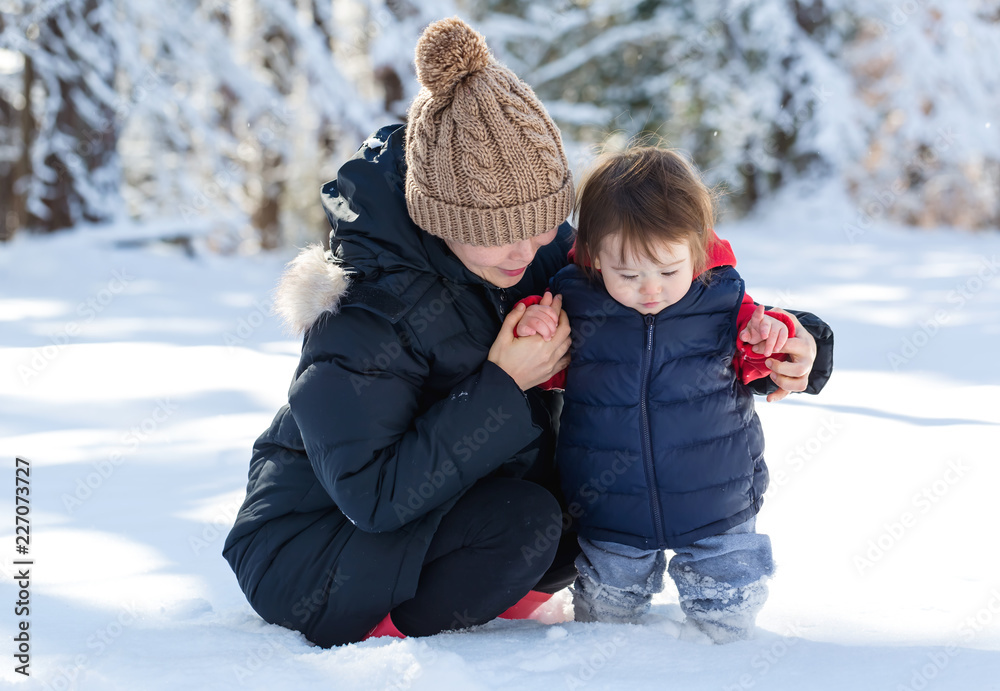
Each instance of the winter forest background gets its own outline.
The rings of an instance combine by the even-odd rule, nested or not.
[[[0,0],[0,488],[0,687],[53,691],[174,691],[179,688],[439,691],[657,689],[693,691],[1000,691],[1000,553],[996,549],[1000,435],[1000,278],[1000,0],[350,0]],[[534,88],[560,126],[575,173],[582,174],[596,149],[652,132],[692,155],[710,180],[726,191],[720,235],[732,242],[751,295],[765,304],[810,310],[829,322],[836,336],[834,375],[821,394],[756,405],[766,436],[771,481],[757,527],[771,537],[778,568],[754,640],[719,647],[681,640],[676,589],[669,582],[641,626],[575,623],[567,590],[553,598],[536,621],[502,621],[421,639],[376,639],[325,651],[291,630],[268,625],[250,608],[220,550],[245,495],[250,448],[286,400],[302,345],[271,316],[274,286],[299,247],[328,238],[318,190],[372,131],[403,118],[417,87],[412,61],[417,36],[429,22],[456,13],[480,30],[497,56]],[[15,466],[30,461],[30,614],[16,614],[22,554],[15,550]],[[30,677],[15,669],[16,634],[30,622]]]
[[[417,87],[411,60],[416,39],[427,22],[457,13],[476,24],[498,56],[537,91],[564,133],[574,167],[579,173],[597,147],[651,131],[692,155],[711,181],[724,188],[731,219],[786,190],[808,195],[817,183],[831,182],[846,191],[858,211],[841,229],[851,235],[884,218],[908,225],[995,229],[1000,223],[1000,3],[996,0],[698,0],[566,0],[538,3],[519,0],[229,0],[44,0],[0,0],[0,240],[22,229],[50,231],[86,222],[155,219],[165,234],[198,232],[219,252],[300,244],[326,235],[317,189],[370,132],[386,122],[401,121]]]

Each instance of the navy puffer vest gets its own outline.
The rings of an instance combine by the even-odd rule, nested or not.
[[[589,281],[575,265],[561,270],[553,281],[554,292],[561,293],[573,330],[572,362],[568,370],[557,455],[569,512],[579,519],[579,533],[584,538],[617,542],[645,549],[677,548],[721,532],[749,519],[758,512],[768,481],[762,431],[750,391],[738,381],[731,361],[735,351],[737,315],[744,292],[744,283],[733,267],[714,269],[708,285],[697,279],[682,300],[654,315],[643,315],[614,301],[601,284]]]

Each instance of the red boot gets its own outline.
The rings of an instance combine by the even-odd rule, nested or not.
[[[500,615],[499,618],[511,620],[524,619],[528,619],[537,609],[551,598],[553,594],[537,592],[532,590],[527,593],[523,598]]]
[[[386,637],[407,638],[395,626],[391,620],[390,615],[387,614],[384,619],[375,626],[362,640],[363,641],[372,638]]]

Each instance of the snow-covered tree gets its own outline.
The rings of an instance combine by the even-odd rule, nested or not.
[[[180,227],[207,220],[240,238],[275,246],[279,228],[302,226],[302,211],[309,208],[317,227],[323,222],[316,191],[331,163],[343,160],[382,118],[375,114],[382,110],[358,95],[357,85],[345,77],[333,56],[333,4],[319,0],[183,0],[169,5],[153,0],[83,0],[38,4],[8,0],[1,46],[28,58],[36,68],[36,81],[45,88],[44,103],[35,103],[39,132],[27,145],[33,167],[28,203],[41,228],[62,227],[86,220],[107,220],[124,209],[117,189],[124,167],[127,211],[133,216],[174,218]],[[10,128],[4,128],[3,141],[13,138]],[[246,225],[257,223],[257,233]]]
[[[511,65],[535,88],[567,135],[585,146],[619,144],[638,135],[654,133],[691,154],[712,183],[726,183],[733,203],[746,209],[793,177],[826,169],[818,123],[832,100],[843,96],[847,86],[831,58],[851,33],[848,19],[818,2],[715,0],[694,3],[683,0],[603,0],[542,6],[521,0],[480,0],[475,9]]]
[[[143,171],[133,186],[142,190],[134,198],[136,210],[158,206],[160,213],[179,215],[180,224],[208,217],[232,232],[215,236],[224,248],[233,248],[233,242],[275,247],[281,235],[293,243],[322,234],[325,222],[317,200],[319,185],[367,134],[381,109],[359,94],[357,84],[348,78],[333,54],[338,36],[331,3],[318,0],[247,0],[190,2],[190,13],[180,13],[153,0],[129,0],[130,23],[142,27],[134,53],[148,56],[155,95],[135,105],[143,117],[135,117],[125,135],[134,153],[125,155],[127,171]],[[162,154],[170,155],[172,166],[161,166]]]
[[[30,147],[24,144],[32,137],[35,128],[30,100],[33,77],[32,63],[21,54],[0,48],[0,242],[8,240],[26,220],[26,186],[30,179]],[[8,23],[6,16],[0,13],[0,36]]]
[[[29,82],[24,91],[31,98],[25,118],[36,128],[30,135],[30,180],[26,194],[27,219],[18,219],[27,226],[45,230],[64,228],[83,221],[105,221],[121,211],[120,183],[121,173],[116,147],[121,123],[116,117],[118,97],[115,87],[118,55],[111,5],[97,0],[68,0],[58,3],[21,2],[18,14],[10,12],[0,35],[0,48],[18,52],[30,63]]]
[[[923,226],[952,225],[974,228],[1000,226],[1000,78],[997,67],[1000,56],[1000,1],[945,2],[941,0],[898,3],[883,0],[869,7],[869,14],[860,21],[861,30],[844,55],[863,108],[859,124],[866,140],[863,155],[842,162],[842,175],[859,204],[856,221],[847,228],[848,233],[860,233],[875,219],[890,218],[903,223]]]
[[[997,225],[1000,201],[995,113],[1000,112],[1000,90],[995,66],[1000,54],[1000,4],[993,0],[962,1],[828,0],[578,0],[539,4],[521,0],[468,0],[467,6],[499,54],[536,89],[567,136],[578,164],[588,160],[595,145],[616,146],[636,135],[655,133],[692,154],[711,182],[724,184],[731,204],[744,211],[788,184],[817,177],[842,181],[858,203],[865,220],[873,215],[921,225],[944,223],[973,227]]]

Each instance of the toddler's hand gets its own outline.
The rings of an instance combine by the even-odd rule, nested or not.
[[[788,339],[788,328],[782,321],[766,315],[763,305],[758,305],[744,330],[740,334],[740,339],[753,346],[753,352],[769,357],[775,352],[781,350]]]
[[[545,341],[550,341],[555,334],[559,321],[559,314],[561,310],[561,296],[553,298],[551,292],[547,290],[539,303],[527,307],[524,315],[516,326],[516,333],[518,337],[524,337],[539,334]]]

